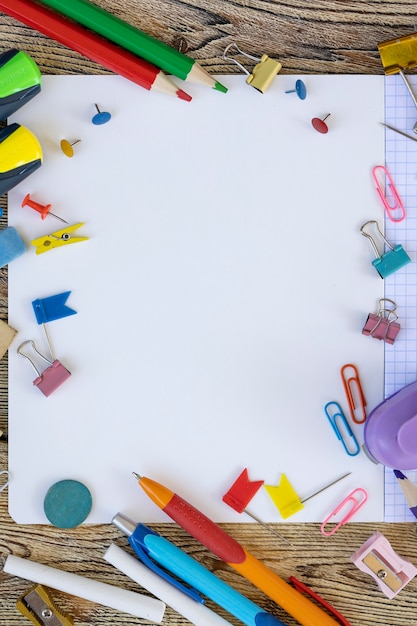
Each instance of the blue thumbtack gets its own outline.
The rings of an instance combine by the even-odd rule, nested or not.
[[[297,79],[295,85],[295,89],[285,91],[285,93],[293,93],[295,92],[300,99],[303,100],[306,98],[307,92],[305,84],[301,79]]]
[[[100,110],[97,104],[95,104],[96,110],[97,108],[97,113],[93,116],[92,120],[91,120],[94,125],[102,125],[107,123],[111,118],[111,114],[108,112],[100,111]]]

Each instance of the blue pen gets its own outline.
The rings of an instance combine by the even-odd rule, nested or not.
[[[287,626],[274,616],[268,613],[234,589],[182,550],[154,531],[142,524],[137,524],[122,514],[118,513],[111,522],[126,535],[131,546],[142,562],[165,579],[198,601],[205,602],[195,591],[198,591],[227,611],[248,626]],[[170,576],[167,572],[156,565],[154,561],[192,587],[192,590]]]

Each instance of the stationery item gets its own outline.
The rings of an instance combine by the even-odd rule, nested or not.
[[[44,499],[44,512],[49,522],[54,526],[60,528],[73,528],[83,523],[90,513],[92,506],[92,498],[91,493],[87,487],[79,481],[67,479],[56,483],[49,488]]]
[[[115,544],[111,544],[104,554],[104,559],[115,567],[120,571],[172,608],[190,622],[196,626],[232,626],[226,620],[203,604],[192,599],[160,576],[144,565],[136,558]]]
[[[406,216],[406,211],[404,205],[392,178],[388,170],[385,166],[379,165],[373,168],[372,175],[377,191],[389,219],[393,222],[400,222],[404,220]],[[381,171],[384,177],[384,181],[386,180],[388,184],[389,194],[383,189],[387,186],[383,187],[378,175]]]
[[[356,488],[333,510],[323,522],[320,529],[322,534],[326,536],[331,536],[342,526],[346,524],[357,512],[365,503],[368,499],[368,493],[362,488]],[[348,508],[347,512],[343,514],[343,518],[334,525],[330,530],[327,530],[326,526],[331,522],[332,518],[345,509]]]
[[[391,468],[395,468],[403,471],[417,468],[417,449],[415,443],[417,439],[417,416],[416,412],[417,392],[417,381],[404,387],[384,400],[371,411],[365,424],[364,433],[365,445],[369,454],[378,462]]]
[[[73,618],[60,610],[52,599],[48,590],[43,585],[36,585],[21,595],[16,603],[16,607],[19,611],[24,616],[37,626],[44,626],[49,623],[52,626],[72,626],[74,622]]]
[[[278,486],[265,485],[265,488],[284,519],[285,519],[296,513],[304,508],[304,503],[314,497],[318,495],[341,480],[350,475],[350,473],[347,473],[321,488],[309,496],[301,500],[284,473],[282,475]]]
[[[74,155],[74,146],[78,145],[81,141],[80,139],[72,141],[71,142],[63,138],[60,142],[60,147],[62,151],[67,157],[72,158]]]
[[[23,254],[26,250],[26,244],[15,227],[10,226],[0,231],[0,267],[3,267]]]
[[[208,549],[250,581],[278,604],[304,626],[335,626],[336,622],[313,603],[295,590],[287,583],[246,550],[220,527],[182,498],[164,486],[148,478],[134,474],[139,484],[152,501],[183,528]]]
[[[382,125],[391,130],[401,135],[414,141],[417,141],[417,137],[415,137],[404,132],[390,125],[385,123],[381,123]]]
[[[188,594],[192,591],[196,590],[227,611],[236,618],[248,626],[258,626],[262,624],[266,626],[286,626],[283,622],[265,611],[231,587],[190,556],[154,531],[142,524],[137,524],[125,516],[119,513],[112,519],[112,523],[128,537],[128,541],[138,557],[146,566],[172,584]],[[175,575],[176,579],[167,574],[166,570]],[[182,582],[187,583],[192,588],[184,587]]]
[[[177,86],[161,72],[159,68],[103,38],[56,13],[30,0],[0,0],[0,9],[10,16],[45,35],[109,69],[148,90],[153,90],[175,96],[183,100],[190,101],[191,97]]]
[[[43,155],[42,148],[38,140],[32,132],[27,128],[17,123],[13,123],[1,129],[0,130],[0,195],[4,194],[21,182],[40,167],[42,163]]]
[[[4,470],[0,471],[0,476],[6,476],[6,480],[0,485],[0,493],[8,486],[10,478],[10,475],[8,471],[7,470]]]
[[[2,358],[8,349],[17,333],[18,331],[8,324],[3,320],[0,320],[0,358]],[[0,235],[0,242],[1,240],[1,233]]]
[[[417,251],[417,223],[413,218],[417,213],[417,196],[415,192],[415,181],[409,170],[417,144],[417,135],[414,130],[416,119],[416,107],[406,92],[406,88],[400,76],[397,74],[384,77],[385,85],[384,94],[385,122],[393,128],[411,132],[407,140],[402,133],[386,131],[385,136],[385,159],[379,162],[384,162],[395,180],[401,183],[401,193],[404,204],[407,208],[408,218],[397,225],[386,218],[385,222],[385,235],[389,240],[407,242],[408,252],[413,260]],[[417,292],[417,272],[410,266],[408,271],[395,273],[384,281],[385,293],[393,297],[401,314],[401,333],[393,345],[385,344],[384,351],[384,398],[389,397],[417,379],[417,344],[415,340],[415,332],[417,320],[417,300],[411,295]],[[415,522],[416,518],[409,510],[397,479],[391,468],[406,469],[396,466],[394,462],[391,467],[384,465],[384,522]],[[407,76],[416,94],[417,92],[417,76],[411,73]],[[413,469],[406,472],[409,479],[417,483],[417,471]]]
[[[264,481],[250,481],[248,475],[248,470],[245,468],[230,488],[222,498],[222,500],[232,508],[239,513],[243,512],[276,536],[287,543],[290,543],[281,535],[257,516],[248,510],[247,506],[262,485]]]
[[[308,595],[325,608],[330,613],[335,616],[342,626],[350,626],[350,624],[342,614],[336,610],[336,609],[310,588],[302,582],[293,576],[289,576],[289,580],[298,591],[306,593]]]
[[[118,610],[155,623],[162,623],[166,605],[158,599],[124,589],[65,571],[12,555],[8,555],[4,564],[3,571],[12,575],[17,576],[72,595]]]
[[[287,94],[292,93],[296,93],[299,98],[299,99],[303,100],[305,99],[307,95],[307,91],[306,86],[303,80],[299,79],[297,79],[295,84],[295,88],[290,90],[286,90],[285,93]]]
[[[374,250],[376,257],[372,264],[378,272],[382,279],[399,270],[409,263],[411,263],[411,260],[401,244],[393,245],[385,238],[378,224],[375,220],[371,220],[362,225],[360,233],[369,239]],[[384,241],[389,250],[384,253],[380,253],[374,239],[365,229],[371,225],[374,225],[377,232],[376,234]]]
[[[58,247],[60,247],[88,240],[88,237],[74,237],[70,234],[85,224],[82,222],[74,225],[68,226],[65,228],[54,232],[49,235],[37,238],[31,241],[31,244],[36,247],[35,254],[41,254]]]
[[[362,571],[370,575],[376,582],[383,593],[390,599],[394,598],[417,574],[417,568],[410,562],[399,556],[393,549],[389,541],[380,531],[376,531],[351,557],[354,564]]]
[[[47,330],[46,323],[76,314],[76,311],[72,309],[65,304],[71,292],[68,291],[47,297],[42,299],[38,298],[32,301],[32,305],[35,315],[37,323],[43,327],[51,356],[54,360],[54,351]]]
[[[395,477],[396,477],[405,497],[408,507],[412,514],[417,518],[417,485],[410,481],[400,470],[395,469],[393,470]]]
[[[50,211],[52,204],[43,205],[31,199],[30,194],[26,194],[22,202],[22,207],[28,206],[36,211],[41,214],[41,219],[44,220],[49,214],[62,222],[67,223],[64,219],[58,216]]]
[[[334,401],[330,401],[324,406],[324,411],[333,429],[336,436],[340,441],[346,453],[350,456],[356,456],[360,451],[360,446],[347,420],[342,408],[338,402]]]
[[[154,64],[162,70],[181,79],[208,86],[225,93],[227,89],[220,83],[208,74],[195,60],[145,33],[87,0],[42,0],[44,4],[82,25],[133,53],[149,62]]]
[[[5,120],[21,107],[27,103],[41,91],[42,80],[40,71],[37,65],[29,55],[22,51],[12,49],[5,52],[0,55],[0,119]]]
[[[253,56],[241,50],[236,43],[231,43],[225,48],[223,55],[223,59],[233,61],[247,76],[246,83],[262,93],[266,92],[277,74],[278,74],[282,67],[281,63],[275,60],[271,59],[268,55],[264,54],[260,57]],[[237,53],[249,59],[256,61],[257,63],[251,72],[234,57],[229,57],[226,53],[233,48],[238,51]]]
[[[376,314],[370,313],[362,330],[362,334],[373,337],[380,340],[384,340],[386,343],[393,344],[401,328],[400,324],[397,322],[398,318],[396,311],[398,307],[394,301],[388,298],[379,298],[379,308]]]
[[[329,112],[324,118],[320,118],[316,117],[312,118],[311,122],[314,129],[318,132],[322,134],[327,134],[329,129],[328,130],[328,126],[325,122],[325,120],[330,116]]]
[[[21,343],[17,349],[17,353],[29,361],[37,375],[33,383],[47,398],[60,387],[71,375],[71,374],[62,364],[58,359],[54,358],[51,360],[38,351],[33,340],[28,340]],[[33,357],[30,357],[27,353],[23,352],[23,347],[30,345],[32,349],[44,362],[48,363],[48,367],[41,372],[35,364]]]
[[[341,367],[341,377],[349,408],[352,421],[357,424],[361,424],[365,422],[366,418],[366,400],[363,392],[358,369],[355,365],[348,363]]]
[[[417,108],[417,99],[410,83],[405,75],[404,71],[415,67],[417,63],[417,32],[412,34],[378,43],[378,49],[385,74],[390,75],[398,73],[404,82],[414,103]]]
[[[100,110],[97,104],[95,104],[96,112],[92,118],[91,122],[95,125],[103,125],[109,122],[111,118],[111,114],[109,112]]]

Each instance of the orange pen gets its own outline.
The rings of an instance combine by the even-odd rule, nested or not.
[[[272,599],[303,626],[339,626],[338,622],[276,574],[246,550],[220,527],[182,498],[164,486],[150,479],[134,473],[139,484],[155,504],[164,511],[185,530],[219,558],[228,564]]]

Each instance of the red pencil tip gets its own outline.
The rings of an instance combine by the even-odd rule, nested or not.
[[[192,99],[192,97],[181,89],[178,89],[176,93],[179,98],[186,101],[191,101]]]

